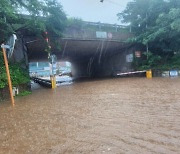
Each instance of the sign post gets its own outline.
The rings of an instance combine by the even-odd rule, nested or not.
[[[50,65],[51,63],[50,75],[51,85],[52,89],[56,88],[56,80],[53,69],[53,64],[55,64],[57,59],[58,58],[54,55],[52,55],[49,51],[48,57]],[[47,44],[48,51],[52,50],[51,49],[51,44],[50,46],[49,40],[47,34],[48,36],[48,32],[45,32],[44,34],[45,36],[45,40]]]
[[[51,78],[50,76],[51,80],[52,89],[56,88],[56,79],[54,71],[54,66],[56,63],[57,59],[56,55],[52,54],[54,55],[50,55],[49,57],[49,61],[51,65]]]
[[[9,89],[11,100],[12,105],[14,106],[15,104],[13,94],[12,88],[12,84],[10,76],[9,67],[7,58],[6,51],[3,43],[1,47],[2,49],[4,58],[4,62],[5,64],[6,70],[8,81]]]

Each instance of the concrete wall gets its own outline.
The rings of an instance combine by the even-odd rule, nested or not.
[[[129,50],[125,51],[123,51],[114,55],[111,58],[110,56],[108,60],[107,58],[107,63],[104,63],[104,68],[106,69],[105,72],[106,75],[114,75],[118,73],[133,71],[132,62],[127,62],[126,56],[130,54],[133,54],[133,51]]]
[[[6,100],[10,99],[9,87],[8,86],[4,87],[6,88],[0,89],[0,102],[4,100]],[[22,84],[14,87],[18,88],[19,92],[19,94],[23,92],[24,91],[30,91],[31,89],[30,85],[28,84]]]
[[[23,38],[19,37],[18,38],[16,41],[13,54],[11,58],[10,57],[10,61],[22,63],[21,64],[23,68],[28,68],[28,60],[27,49],[25,45],[25,40],[24,42]]]
[[[131,53],[133,53],[133,49],[129,48],[122,49],[118,48],[108,52],[107,54],[105,51],[105,47],[102,52],[102,56],[100,50],[95,54],[93,53],[88,55],[88,50],[90,46],[91,45],[86,46],[84,43],[83,46],[84,50],[77,52],[79,51],[73,51],[77,49],[73,49],[72,54],[70,51],[70,46],[68,47],[69,49],[64,59],[70,61],[72,64],[72,74],[75,78],[82,77],[95,77],[112,76],[116,74],[116,73],[123,72],[132,71],[133,69],[131,63],[127,62],[126,60],[126,56]],[[22,48],[22,44],[19,40],[16,45],[16,49],[14,53],[13,58],[17,61],[21,62],[19,61],[25,60],[27,64],[25,49]],[[58,56],[58,60],[59,59],[63,58],[62,57],[61,51]],[[95,47],[91,50],[95,50],[97,47]],[[86,50],[85,52],[86,48],[87,46],[87,52]],[[47,61],[47,59],[44,60]],[[98,46],[98,42],[97,45]]]

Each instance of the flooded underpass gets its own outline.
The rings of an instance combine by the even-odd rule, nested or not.
[[[28,96],[16,98],[16,104],[14,108],[11,107],[10,102],[6,102],[0,103],[0,153],[4,154],[9,153],[15,153],[19,154],[24,153],[56,154],[65,153],[115,153],[121,154],[126,153],[141,153],[145,154],[152,153],[157,153],[176,154],[180,153],[180,78],[173,79],[167,78],[154,78],[150,80],[143,78],[117,78],[115,79],[110,79],[79,82],[66,86],[61,86],[54,90],[50,89],[40,89],[34,90],[32,94]]]

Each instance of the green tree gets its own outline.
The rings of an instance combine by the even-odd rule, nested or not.
[[[61,4],[56,0],[43,0],[45,1],[39,0],[1,0],[0,3],[0,44],[6,40],[11,35],[21,28],[26,30],[27,33],[30,33],[37,36],[42,37],[42,32],[47,31],[53,36],[60,36],[66,25],[66,15],[63,11]],[[23,84],[29,82],[29,76],[27,72],[27,70],[23,70],[20,65],[21,64],[14,63],[10,63],[10,72],[12,80],[13,85]],[[7,84],[7,78],[3,60],[2,52],[0,52],[0,88],[4,88]]]
[[[1,0],[0,5],[0,37],[1,35],[0,42],[1,42],[7,39],[7,37],[13,33],[18,29],[22,27],[27,30],[34,33],[35,34],[40,36],[42,33],[42,31],[48,31],[52,33],[52,35],[56,35],[61,36],[61,34],[65,27],[66,20],[66,16],[64,12],[63,11],[61,4],[56,0],[43,0],[45,1],[37,0]]]
[[[20,62],[19,64],[17,63],[12,63],[10,61],[9,65],[9,68],[11,76],[13,86],[16,86],[20,84],[25,84],[29,82],[30,80],[27,70],[25,70],[22,68]],[[5,66],[3,58],[3,55],[1,51],[0,53],[0,89],[6,87],[8,84],[7,77],[6,73]]]
[[[135,38],[133,38],[133,41],[138,42],[145,44],[149,43],[152,45],[149,47],[159,48],[163,49],[164,48],[168,48],[174,50],[178,50],[179,48],[178,44],[180,32],[179,24],[180,22],[180,14],[179,10],[180,6],[180,1],[176,0],[171,0],[167,1],[163,0],[134,0],[133,2],[129,2],[126,8],[123,12],[118,14],[118,16],[123,22],[128,23],[129,23],[132,28],[132,32],[136,33],[135,34]]]
[[[176,53],[180,52],[180,26],[179,28],[180,22],[180,1],[178,0],[132,0],[134,1],[128,3],[126,8],[123,12],[118,14],[119,19],[120,19],[124,22],[129,24],[132,28],[132,31],[135,35],[135,37],[128,41],[141,43],[147,46],[148,44],[149,50],[153,53],[154,57],[158,55],[162,57],[162,60],[164,63],[172,60],[169,59],[172,58],[175,51]]]

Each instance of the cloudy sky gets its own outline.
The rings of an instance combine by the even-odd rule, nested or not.
[[[130,0],[104,0],[103,4],[102,2],[101,4],[100,0],[58,0],[60,1],[62,5],[64,10],[69,17],[75,17],[83,19],[81,20],[96,22],[108,23],[115,24],[121,24],[117,17],[117,13],[121,12],[124,8],[125,9],[127,2],[132,1]]]

